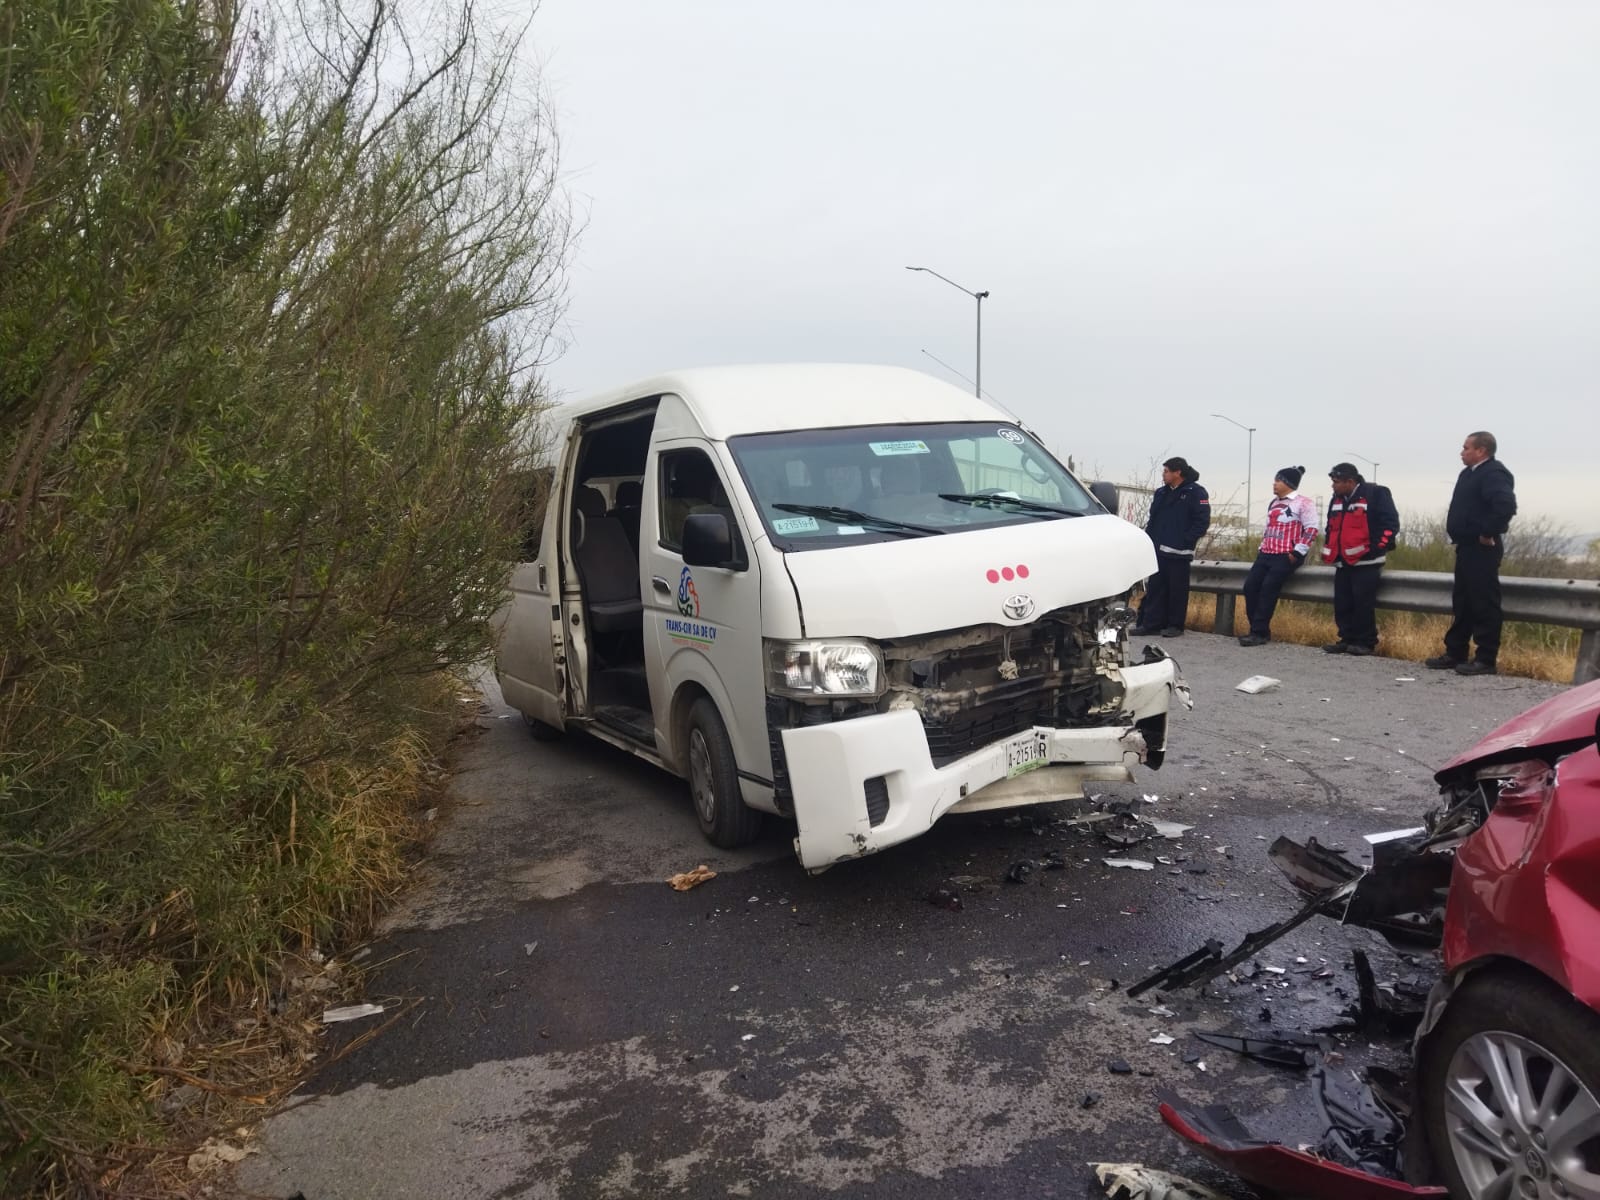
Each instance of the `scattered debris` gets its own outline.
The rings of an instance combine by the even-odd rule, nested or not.
[[[1014,863],[1008,870],[1005,877],[1008,883],[1019,884],[1024,883],[1029,875],[1035,868],[1035,864],[1030,861],[1025,860]]]
[[[1281,680],[1263,675],[1256,675],[1247,678],[1237,685],[1235,689],[1248,694],[1255,694],[1278,689],[1281,685]]]
[[[1124,1060],[1117,1059],[1112,1061],[1107,1064],[1107,1068],[1110,1073],[1118,1075],[1130,1075],[1134,1072],[1132,1066]]]
[[[962,911],[963,905],[959,892],[948,886],[941,886],[931,891],[927,896],[928,902],[936,906],[954,912]]]
[[[1169,840],[1178,840],[1187,832],[1193,829],[1194,825],[1188,825],[1141,816],[1140,821],[1153,829],[1156,835]]]
[[[365,1018],[371,1016],[382,1014],[385,1010],[384,1006],[379,1004],[365,1003],[354,1005],[325,1009],[321,1019],[324,1024],[330,1024]]]
[[[1173,1044],[1176,1039],[1170,1035],[1164,1034],[1157,1034],[1149,1039],[1150,1044],[1160,1045],[1164,1046]]]
[[[1053,852],[1046,855],[1042,861],[1041,865],[1044,870],[1052,871],[1064,870],[1067,865],[1065,859],[1058,854]]]
[[[1109,1200],[1227,1200],[1220,1193],[1184,1177],[1133,1163],[1089,1163],[1098,1181],[1105,1188]]]
[[[1091,1109],[1100,1103],[1102,1097],[1099,1092],[1091,1091],[1084,1093],[1080,1101],[1080,1108],[1085,1109]]]
[[[531,957],[538,947],[539,943],[537,940],[529,943],[524,944],[525,955]]]
[[[1142,871],[1150,871],[1155,869],[1154,863],[1137,859],[1131,859],[1103,858],[1102,861],[1107,867],[1132,869]]]
[[[675,891],[687,891],[703,883],[715,878],[717,873],[704,864],[700,864],[691,871],[675,874],[666,881]]]

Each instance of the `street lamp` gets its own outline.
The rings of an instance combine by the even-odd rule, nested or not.
[[[1377,480],[1377,473],[1380,463],[1353,452],[1345,452],[1352,457],[1368,464],[1372,469],[1373,474],[1372,479],[1375,484]]]
[[[917,266],[907,266],[906,270],[929,273],[940,279],[975,299],[977,307],[975,387],[975,395],[982,397],[981,380],[981,348],[982,302],[991,294],[987,291],[974,292],[929,268]]]
[[[1224,420],[1247,431],[1247,487],[1245,525],[1245,546],[1247,553],[1250,548],[1250,523],[1252,511],[1251,502],[1251,492],[1253,453],[1253,433],[1257,430],[1223,414],[1213,414],[1213,417]]]

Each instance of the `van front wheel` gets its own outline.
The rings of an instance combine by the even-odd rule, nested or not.
[[[723,848],[735,848],[752,842],[759,835],[762,814],[746,805],[742,799],[735,757],[725,726],[713,702],[703,697],[693,704],[689,714],[687,755],[688,777],[697,819],[704,835],[714,844]]]

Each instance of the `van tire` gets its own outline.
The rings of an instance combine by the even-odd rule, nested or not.
[[[687,724],[685,765],[697,821],[708,840],[718,847],[731,849],[748,844],[760,835],[763,814],[746,805],[743,799],[735,756],[723,721],[715,705],[709,698],[701,697],[691,707]]]
[[[561,740],[564,736],[564,730],[523,714],[524,721],[533,740],[542,743],[548,743]]]

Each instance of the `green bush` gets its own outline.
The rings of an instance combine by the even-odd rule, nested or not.
[[[381,5],[366,18],[312,3],[292,10],[218,0],[66,0],[0,9],[0,280],[0,582],[8,601],[0,647],[0,1177],[9,1191],[87,1185],[96,1152],[149,1134],[147,1050],[159,1026],[256,973],[284,942],[332,936],[395,873],[408,831],[396,814],[416,780],[427,677],[477,660],[504,587],[541,398],[536,370],[558,312],[568,228],[554,188],[553,141],[538,109],[518,105],[516,44],[472,25],[409,32]],[[401,47],[432,44],[433,55],[406,70]]]

